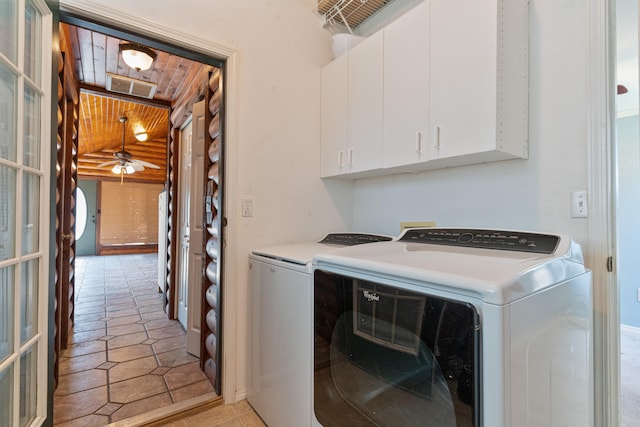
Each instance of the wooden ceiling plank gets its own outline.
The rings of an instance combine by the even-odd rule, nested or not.
[[[93,39],[93,54],[94,60],[95,82],[96,86],[106,86],[106,74],[107,48],[107,39],[105,35],[94,32],[92,33]]]
[[[82,82],[85,83],[94,85],[96,84],[95,77],[93,52],[92,43],[92,32],[83,28],[77,28],[78,34],[78,39],[81,63],[82,65]]]

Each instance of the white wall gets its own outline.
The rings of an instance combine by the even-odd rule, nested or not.
[[[559,232],[571,235],[588,251],[587,219],[570,219],[570,191],[587,190],[587,135],[588,1],[531,0],[530,9],[530,147],[528,160],[515,160],[406,175],[359,180],[354,185],[354,228],[378,232],[397,234],[400,221],[434,220],[441,226],[468,226],[510,228]]]
[[[569,192],[587,188],[587,134],[588,2],[576,0],[531,0],[530,133],[530,160],[511,161],[416,174],[361,180],[351,184],[343,181],[319,180],[319,146],[320,68],[331,60],[329,32],[321,28],[321,19],[313,13],[316,0],[138,0],[97,0],[93,2],[61,0],[62,5],[68,1],[109,8],[237,50],[237,74],[231,76],[235,97],[229,116],[233,138],[227,141],[229,149],[228,211],[230,228],[234,232],[229,237],[227,271],[231,278],[225,285],[237,295],[237,307],[224,307],[227,313],[236,312],[236,327],[224,341],[235,345],[236,396],[242,396],[246,385],[246,320],[247,255],[252,248],[288,241],[314,240],[326,231],[348,229],[396,234],[400,220],[435,220],[441,225],[502,227],[555,231],[570,234],[585,246],[587,241],[587,220],[569,218]],[[254,218],[240,218],[240,203],[243,196],[254,199]]]
[[[323,183],[320,179],[319,133],[320,129],[320,67],[331,60],[329,32],[322,28],[322,19],[314,13],[315,0],[140,0],[97,0],[93,1],[61,0],[61,6],[74,6],[105,17],[115,13],[157,24],[156,31],[168,29],[193,36],[236,51],[236,73],[229,76],[231,87],[227,94],[232,96],[227,113],[231,138],[227,139],[227,211],[229,224],[227,237],[226,294],[237,297],[237,307],[225,306],[225,328],[235,325],[235,329],[225,329],[225,347],[235,346],[235,357],[228,362],[235,365],[236,396],[226,395],[227,401],[243,397],[246,387],[247,316],[246,305],[248,254],[254,248],[286,242],[318,240],[325,232],[351,229],[352,213],[349,182]],[[254,218],[241,218],[241,198],[252,198],[254,205]]]

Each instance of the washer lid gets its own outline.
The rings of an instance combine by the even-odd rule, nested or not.
[[[360,233],[328,233],[320,242],[314,243],[300,243],[286,244],[268,247],[261,249],[253,250],[251,254],[301,265],[305,265],[311,263],[313,256],[317,254],[333,250],[347,246],[352,246],[375,242],[387,241],[391,241],[392,237],[383,235]]]
[[[475,296],[489,303],[503,305],[586,272],[580,246],[567,236],[557,235],[557,243],[552,253],[544,253],[480,247],[470,247],[458,244],[450,245],[443,243],[419,243],[408,239],[360,246],[344,248],[313,257],[314,268],[335,271],[348,275],[347,270],[361,274],[381,276],[389,280],[408,283],[418,286],[426,286],[452,292]]]

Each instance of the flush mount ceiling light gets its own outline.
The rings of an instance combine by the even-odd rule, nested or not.
[[[137,140],[141,142],[146,141],[148,138],[148,133],[144,131],[136,133],[134,135]]]
[[[157,56],[155,52],[148,48],[134,43],[124,43],[119,46],[119,50],[126,64],[137,71],[141,71],[149,69]]]

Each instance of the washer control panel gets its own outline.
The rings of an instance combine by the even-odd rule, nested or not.
[[[400,237],[398,241],[408,242],[477,248],[516,251],[548,254],[552,254],[556,249],[560,240],[559,236],[554,235],[513,231],[482,229],[455,229],[433,228],[422,228],[420,229],[409,229]]]
[[[362,233],[329,233],[318,243],[346,246],[352,246],[361,244],[388,241],[392,240],[392,238],[388,236]]]

